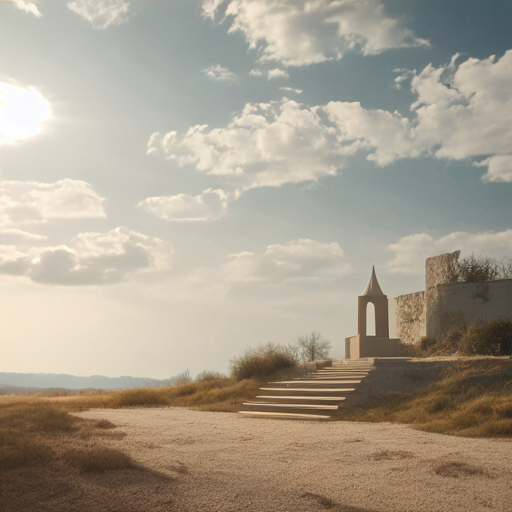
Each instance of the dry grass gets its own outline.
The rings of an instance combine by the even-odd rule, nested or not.
[[[136,468],[136,464],[130,456],[119,450],[110,448],[103,446],[90,446],[83,448],[75,449],[64,451],[61,457],[73,466],[79,469],[81,473],[103,473],[106,471],[132,469]]]
[[[92,408],[158,407],[189,407],[202,410],[228,412],[237,411],[241,402],[253,398],[262,383],[253,379],[237,382],[233,379],[227,378],[220,379],[189,383],[184,385],[156,388],[143,388],[115,391],[99,395],[62,397],[47,399],[52,404],[62,410],[69,411],[79,411]]]
[[[420,430],[471,437],[512,437],[512,359],[482,359],[461,361],[451,366],[438,382],[409,393],[390,392],[386,393],[376,393],[374,397],[365,407],[352,410],[347,407],[343,412],[343,418],[348,420],[378,422],[387,421],[411,424]]]
[[[437,464],[434,468],[434,471],[436,475],[447,477],[457,478],[461,476],[486,476],[487,472],[483,469],[473,465],[467,463],[456,461],[448,461]]]
[[[379,461],[384,460],[401,460],[415,457],[411,452],[400,450],[394,450],[396,451],[388,450],[382,450],[375,453],[371,456],[371,459]]]

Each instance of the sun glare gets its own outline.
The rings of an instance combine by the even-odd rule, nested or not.
[[[28,89],[0,82],[0,144],[37,135],[41,130],[41,124],[51,116],[50,103],[38,92],[32,89]]]

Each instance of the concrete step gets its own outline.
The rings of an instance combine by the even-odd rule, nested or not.
[[[361,374],[332,374],[331,375],[327,374],[308,374],[307,376],[299,378],[295,378],[292,380],[307,379],[325,379],[329,380],[330,379],[334,380],[335,379],[361,379],[367,377],[367,374]]]
[[[328,387],[322,388],[293,388],[285,387],[279,388],[261,387],[260,390],[265,391],[267,395],[284,396],[297,395],[306,396],[304,395],[319,396],[324,396],[328,397],[333,396],[340,396],[347,395],[356,389],[354,387],[348,388],[332,388]]]
[[[318,405],[336,405],[344,401],[346,397],[342,396],[303,396],[305,395],[297,396],[280,396],[261,395],[255,397],[259,402],[276,403],[288,403],[292,404],[294,403]]]
[[[292,413],[260,412],[261,411],[239,411],[239,413],[249,417],[255,417],[273,419],[289,419],[296,420],[319,421],[328,421],[331,419],[330,416],[326,415],[300,414]]]
[[[268,383],[268,387],[286,387],[293,388],[302,387],[306,388],[311,387],[328,387],[339,388],[352,387],[360,383],[362,379],[352,380],[354,379],[346,380],[321,380],[312,379],[308,380],[299,380]]]
[[[278,404],[264,403],[251,402],[242,404],[248,411],[273,412],[281,412],[288,413],[290,412],[300,414],[327,414],[336,412],[338,409],[337,405],[295,404]]]

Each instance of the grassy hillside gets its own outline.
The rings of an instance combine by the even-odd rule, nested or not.
[[[440,374],[438,381],[410,392],[397,392],[375,393],[364,405],[343,410],[340,419],[373,422],[393,422],[410,424],[414,427],[426,431],[472,437],[512,437],[512,359],[479,359],[459,361],[450,366]]]

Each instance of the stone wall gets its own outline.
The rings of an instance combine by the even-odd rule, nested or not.
[[[426,294],[426,335],[441,339],[451,326],[473,323],[478,320],[484,321],[497,317],[512,320],[512,278],[493,281],[470,283],[454,283],[440,284]]]
[[[447,274],[447,268],[453,263],[458,261],[460,255],[460,251],[456,251],[452,253],[449,253],[427,258],[425,266],[425,283],[427,292],[438,285],[448,283]]]
[[[394,335],[405,343],[414,343],[422,337],[426,335],[426,309],[425,292],[419,292],[400,296],[390,300],[395,303],[390,309],[394,309],[394,318],[395,330]]]

